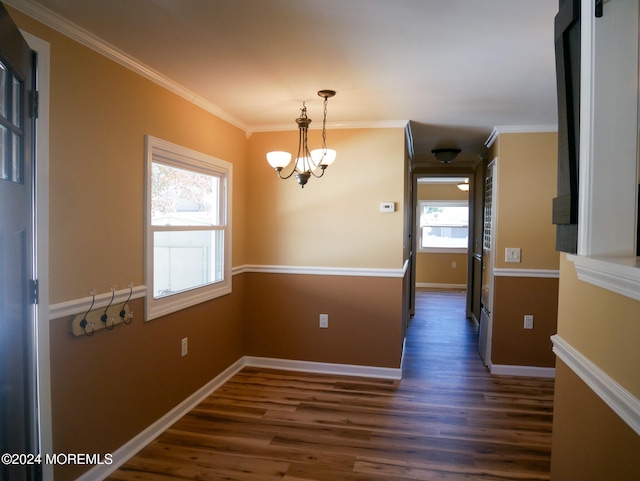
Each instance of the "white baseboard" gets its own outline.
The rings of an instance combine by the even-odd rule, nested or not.
[[[92,481],[105,479],[123,465],[152,441],[216,390],[245,366],[340,375],[351,376],[372,377],[398,380],[402,378],[402,369],[314,362],[244,356],[226,369],[143,431],[112,453],[112,463],[95,466],[76,479],[76,481]]]
[[[368,377],[398,380],[402,379],[402,368],[389,368],[369,366],[340,364],[316,362],[303,361],[257,357],[245,356],[245,365],[249,366],[276,369],[338,375]]]
[[[132,457],[183,416],[196,406],[213,392],[244,367],[244,358],[241,358],[205,385],[183,401],[143,431],[112,453],[112,464],[97,465],[79,477],[75,481],[89,481],[104,480],[124,464]]]
[[[555,368],[551,368],[531,366],[508,365],[490,364],[490,371],[492,375],[520,376],[525,377],[555,378]]]

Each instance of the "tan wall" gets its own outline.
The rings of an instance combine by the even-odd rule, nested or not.
[[[498,181],[496,255],[496,268],[541,269],[558,269],[559,256],[555,248],[555,228],[552,222],[552,199],[556,197],[557,183],[557,132],[549,133],[512,133],[500,134],[497,141],[498,146]],[[505,251],[506,247],[521,247],[521,263],[505,263]]]
[[[558,330],[560,337],[589,359],[636,397],[640,399],[640,377],[637,370],[640,365],[640,352],[638,348],[640,337],[640,302],[578,280],[574,265],[562,255],[561,274],[559,295]]]
[[[638,456],[640,452],[640,437],[625,423],[568,367],[559,359],[556,366],[556,386],[554,398],[554,411],[551,477],[554,481],[600,481],[604,480],[627,481],[637,481],[640,477],[640,462]]]
[[[247,145],[244,133],[141,77],[16,12],[11,12],[21,28],[51,43],[49,198],[50,231],[49,239],[50,299],[52,304],[87,297],[91,288],[102,294],[115,284],[121,290],[131,283],[144,284],[144,216],[144,135],[149,134],[233,162],[235,183],[243,183]],[[238,359],[243,353],[242,277],[235,278],[232,295],[144,324],[143,303],[140,299],[131,302],[136,317],[131,325],[97,333],[91,337],[75,337],[69,333],[70,318],[50,321],[53,446],[55,452],[105,453],[114,451]],[[244,263],[244,192],[238,188],[233,199],[234,231],[233,264]],[[73,479],[90,466],[55,466],[56,480]],[[189,356],[180,358],[180,339],[189,337]]]
[[[495,298],[493,308],[493,332],[491,360],[494,364],[545,367],[554,368],[555,360],[550,337],[556,333],[558,279],[515,277],[495,277]],[[523,329],[524,315],[534,315],[534,329],[528,330]]]
[[[322,179],[311,178],[303,190],[293,178],[286,181],[280,180],[265,159],[266,152],[273,150],[294,150],[297,145],[297,135],[293,132],[254,133],[249,140],[250,165],[247,188],[250,217],[247,228],[248,264],[271,265],[351,267],[401,269],[403,262],[404,142],[404,129],[368,129],[330,130],[327,134],[327,144],[338,151],[336,162],[328,168]],[[381,213],[378,206],[382,202],[394,202],[397,209],[392,213]],[[310,146],[320,145],[319,131],[310,131]]]
[[[416,284],[466,285],[467,281],[468,255],[452,253],[436,253],[416,252]],[[469,200],[468,192],[462,191],[452,184],[432,184],[418,183],[417,200]],[[457,267],[452,267],[454,262]]]
[[[15,11],[10,12],[20,27],[51,44],[50,215],[49,250],[51,304],[87,297],[91,288],[106,293],[112,285],[144,284],[144,135],[151,135],[233,163],[233,266],[260,264],[401,269],[403,263],[404,129],[349,130],[329,132],[329,144],[338,150],[338,159],[322,180],[312,180],[303,191],[295,182],[279,180],[263,158],[266,150],[292,148],[297,141],[295,132],[254,134],[248,141],[245,133],[147,80]],[[106,453],[115,450],[245,354],[393,367],[399,367],[402,343],[402,278],[326,278],[317,286],[317,276],[303,276],[293,286],[286,280],[281,291],[265,299],[264,294],[272,284],[250,274],[234,275],[232,294],[147,323],[143,322],[143,300],[133,301],[134,323],[87,337],[73,337],[69,332],[69,318],[51,320],[51,370],[54,452]],[[57,466],[55,479],[73,479],[90,466]],[[279,309],[304,315],[309,324],[299,331],[299,319],[275,316]],[[330,329],[316,331],[319,311],[330,314]],[[396,202],[396,213],[380,214],[379,202]],[[189,337],[189,355],[180,357],[180,339]],[[304,288],[304,298],[289,298],[288,291]],[[311,144],[319,143],[317,130],[313,132]],[[279,334],[290,337],[283,345]]]
[[[389,278],[268,274],[248,274],[247,290],[253,293],[251,302],[247,307],[246,327],[247,335],[246,354],[253,356],[396,368],[400,367],[403,340],[402,311],[402,278]],[[319,329],[319,317],[321,313],[329,315],[329,328]]]
[[[21,28],[51,43],[50,168],[50,298],[52,303],[86,297],[91,289],[107,293],[112,284],[124,288],[131,282],[140,285],[144,283],[143,219],[144,205],[144,136],[148,134],[232,162],[236,179],[243,179],[246,154],[245,133],[127,69],[16,12],[10,12]],[[240,189],[234,197],[234,230],[244,231],[244,200]],[[243,235],[236,235],[233,246],[234,266],[244,262]]]
[[[640,437],[558,358],[556,365],[557,373],[555,394],[552,457],[552,480],[559,481],[614,479],[618,481],[634,481],[640,478],[640,463],[637,455],[640,450]],[[640,337],[640,302],[631,299],[578,280],[574,265],[563,253],[561,257],[559,295],[558,335],[634,396],[640,398],[640,378],[638,374],[640,355],[638,344]]]
[[[495,243],[495,268],[546,270],[557,270],[559,266],[559,255],[555,248],[555,230],[551,218],[552,199],[556,196],[557,180],[557,133],[501,133],[491,149],[491,158],[497,157],[497,213]],[[556,332],[558,279],[528,277],[505,277],[495,276],[493,306],[493,340],[491,358],[493,364],[544,367],[553,367],[554,361],[549,337]],[[521,263],[505,263],[505,247],[521,247]],[[534,315],[534,328],[528,331],[523,328],[525,314]]]
[[[61,453],[85,452],[100,454],[111,453],[149,426],[244,355],[243,325],[245,289],[243,276],[235,276],[234,281],[234,292],[215,301],[204,303],[168,316],[145,323],[141,321],[144,308],[142,299],[133,300],[131,307],[137,318],[128,326],[119,325],[111,331],[99,331],[89,338],[72,336],[69,332],[70,317],[51,321],[50,333],[53,429],[54,452]],[[55,465],[55,480],[73,480],[90,466]],[[181,340],[184,336],[189,339],[189,354],[181,358]]]

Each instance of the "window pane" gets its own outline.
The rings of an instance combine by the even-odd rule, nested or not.
[[[468,227],[438,226],[434,227],[423,227],[421,239],[422,241],[422,247],[458,248],[468,248]]]
[[[152,202],[151,209],[152,225],[171,226],[202,226],[221,225],[220,204],[220,177],[185,170],[158,163],[152,163],[152,181],[151,192]]]
[[[213,231],[188,231],[154,232],[154,299],[221,281],[223,280],[223,247],[224,231],[220,230]]]
[[[445,248],[464,249],[468,248],[468,205],[449,205],[444,201],[433,201],[435,202],[422,201],[420,204],[419,232],[420,248]]]
[[[21,127],[22,111],[21,107],[22,83],[17,78],[13,77],[12,102],[12,122],[16,127]]]
[[[22,183],[23,179],[23,158],[21,154],[22,152],[22,137],[14,133],[11,137],[12,137],[12,154],[11,152],[12,160],[12,181],[18,183]]]
[[[7,130],[4,126],[0,126],[0,178],[3,179],[8,180],[11,174],[11,170],[10,159],[7,158]]]
[[[8,73],[5,66],[0,62],[0,114],[2,117],[7,118],[7,79]]]

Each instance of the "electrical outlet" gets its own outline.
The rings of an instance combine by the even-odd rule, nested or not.
[[[454,261],[452,263],[452,268],[455,268],[453,269],[457,268],[457,263],[458,262]]]
[[[533,325],[534,317],[533,315],[525,315],[524,318],[524,329],[533,329]]]
[[[187,355],[188,353],[188,338],[186,337],[181,340],[181,356],[183,357]]]
[[[328,328],[328,314],[320,314],[319,317],[319,327],[322,328]]]

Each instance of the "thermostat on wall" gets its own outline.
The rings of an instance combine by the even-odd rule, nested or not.
[[[395,210],[395,203],[393,202],[383,202],[381,203],[380,204],[380,212],[394,212]]]

